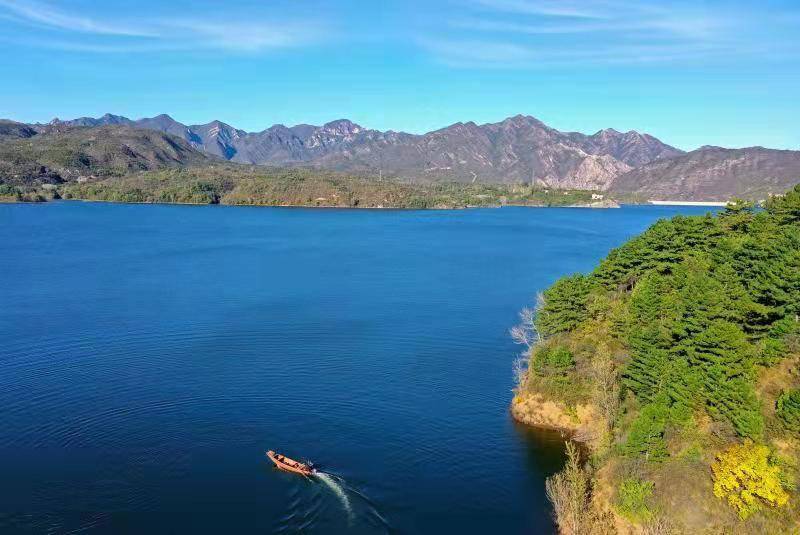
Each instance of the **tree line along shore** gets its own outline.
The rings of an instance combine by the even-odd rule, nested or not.
[[[104,177],[78,177],[72,180],[20,184],[8,180],[0,184],[0,199],[10,202],[42,202],[55,199],[68,199],[137,203],[162,203],[371,208],[457,208],[513,205],[532,206],[580,206],[613,207],[614,203],[599,201],[593,192],[578,190],[560,190],[522,184],[494,184],[447,182],[422,183],[344,174],[310,168],[270,168],[250,166],[218,165],[155,170]]]

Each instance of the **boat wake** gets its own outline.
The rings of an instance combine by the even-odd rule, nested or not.
[[[323,482],[336,494],[347,514],[348,518],[348,522],[352,523],[353,517],[353,510],[345,488],[338,482],[342,480],[334,475],[318,471],[313,474]]]

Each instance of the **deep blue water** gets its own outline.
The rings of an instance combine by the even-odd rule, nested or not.
[[[531,431],[514,424],[508,413],[512,384],[511,362],[519,350],[506,335],[519,309],[562,274],[591,269],[605,254],[661,217],[708,210],[682,207],[628,207],[618,210],[509,208],[454,211],[389,211],[121,205],[65,202],[39,205],[0,205],[0,528],[1,532],[202,533],[304,532],[315,533],[545,533],[553,531],[544,491],[544,478],[561,467],[564,448],[558,434]],[[263,455],[268,448],[316,461],[331,477],[331,485],[275,471]]]

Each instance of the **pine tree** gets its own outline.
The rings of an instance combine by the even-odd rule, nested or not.
[[[786,428],[800,434],[800,389],[794,389],[782,393],[779,397],[776,404],[776,412],[778,416],[783,422]]]
[[[717,419],[730,421],[741,436],[757,437],[762,432],[763,422],[753,384],[754,375],[753,364],[754,348],[748,342],[742,330],[732,323],[718,320],[711,323],[708,328],[692,338],[682,341],[679,351],[686,356],[689,367],[699,370],[702,375],[702,382],[698,385],[701,389],[698,394],[705,404],[709,413]]]
[[[624,446],[625,454],[631,456],[643,456],[647,461],[658,462],[665,460],[668,456],[664,435],[669,417],[669,411],[663,403],[655,402],[644,406],[636,419],[633,423],[627,440]]]
[[[583,275],[578,274],[562,278],[544,292],[544,304],[539,311],[536,322],[539,330],[545,336],[573,330],[587,317],[587,299],[591,286],[589,280]]]
[[[769,214],[776,218],[782,224],[800,223],[800,185],[797,185],[783,196],[774,196],[769,199],[766,207]]]

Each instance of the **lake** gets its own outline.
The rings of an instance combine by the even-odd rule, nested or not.
[[[519,309],[533,302],[534,295],[562,275],[591,269],[610,250],[664,216],[705,213],[709,208],[630,206],[617,210],[512,208],[450,211],[416,211],[124,205],[60,202],[37,205],[0,205],[0,335],[0,532],[194,533],[546,533],[554,531],[543,482],[563,464],[563,442],[557,433],[530,430],[515,424],[507,412],[513,388],[512,362],[520,350],[507,336]],[[275,470],[263,454],[268,449],[315,461],[326,477],[309,479]]]

